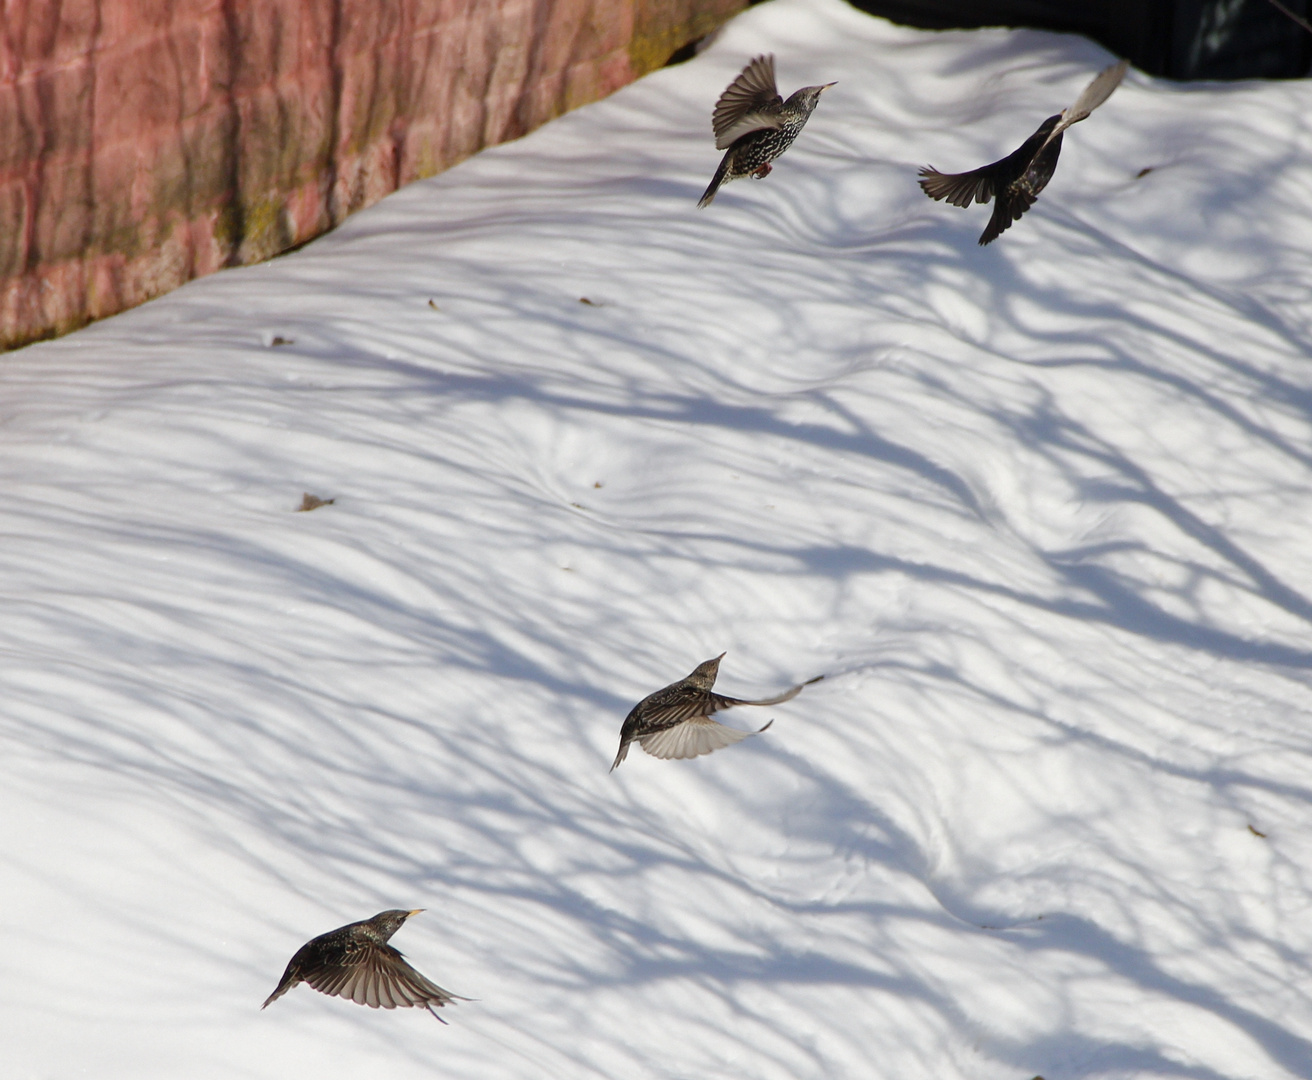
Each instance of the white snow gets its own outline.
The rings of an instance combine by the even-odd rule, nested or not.
[[[0,1038],[6,1078],[859,1078],[1279,1078],[1312,1076],[1312,724],[1312,371],[1308,357],[1312,263],[1312,84],[1170,85],[1133,72],[1101,111],[1068,133],[1057,175],[1034,209],[990,248],[975,246],[989,211],[933,204],[916,187],[916,168],[969,169],[1008,153],[1112,59],[1088,40],[1026,31],[916,32],[861,15],[835,0],[773,0],[736,19],[705,54],[390,198],[294,256],[201,280],[143,308],[0,360],[0,737]],[[394,940],[423,973],[471,1001],[428,1014],[373,1011],[299,988],[261,1012],[290,955],[308,938],[389,907],[426,907]],[[782,88],[839,80],[768,180],[730,184],[705,212],[695,204],[717,161],[708,123],[714,99],[749,57],[774,51]],[[719,689],[759,697],[825,672],[793,702],[723,716],[763,735],[694,762],[660,762],[637,750],[611,775],[620,722],[633,703],[727,648]],[[296,514],[303,490],[337,502]]]

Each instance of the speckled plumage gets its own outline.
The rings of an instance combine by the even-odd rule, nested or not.
[[[441,1021],[435,1009],[456,1000],[469,1000],[450,993],[429,980],[407,963],[400,952],[387,943],[405,921],[423,909],[409,911],[391,910],[382,912],[368,920],[350,924],[312,939],[298,950],[289,963],[277,987],[263,1004],[262,1009],[303,981],[328,996],[339,996],[373,1008],[424,1007]]]
[[[775,80],[773,55],[755,57],[724,92],[716,105],[712,119],[717,149],[727,149],[710,184],[699,201],[699,207],[709,206],[722,184],[747,176],[764,177],[771,171],[771,163],[786,151],[805,125],[815,108],[821,93],[834,83],[801,88],[784,101],[779,95]]]
[[[754,732],[729,728],[710,718],[717,711],[739,705],[771,705],[791,700],[807,685],[819,681],[820,676],[794,686],[777,696],[755,700],[739,699],[712,693],[724,653],[695,667],[688,676],[653,693],[634,706],[623,723],[618,753],[611,768],[612,772],[626,757],[630,744],[636,740],[648,754],[664,759],[696,757],[730,745],[767,729],[773,721]]]
[[[1074,104],[1062,113],[1047,118],[1020,148],[1001,160],[965,173],[944,174],[930,166],[921,168],[919,184],[928,196],[964,208],[975,202],[985,204],[996,198],[993,214],[978,242],[982,246],[992,242],[1031,207],[1053,176],[1060,153],[1064,130],[1084,119],[1110,96],[1124,76],[1128,63],[1122,61],[1101,71],[1088,85]]]

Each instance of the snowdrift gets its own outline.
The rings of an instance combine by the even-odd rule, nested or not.
[[[704,54],[386,200],[292,257],[210,278],[71,336],[6,356],[0,374],[2,681],[0,1038],[8,1076],[126,1078],[857,1078],[1279,1078],[1312,1076],[1308,865],[1312,865],[1312,375],[1308,355],[1312,254],[1312,88],[1302,83],[1172,86],[1137,74],[1067,139],[1056,175],[1034,209],[987,250],[975,245],[987,213],[929,202],[915,184],[919,165],[963,170],[1003,156],[1112,58],[1086,40],[1033,32],[924,33],[888,25],[831,0],[775,0],[745,13]],[[301,988],[260,1012],[290,955],[310,937],[389,907],[426,908],[393,941],[423,973],[469,1001],[443,1012],[366,1010]],[[632,755],[607,773],[630,705],[725,649],[718,690],[750,698],[826,673],[793,702],[724,719],[769,732],[693,763]],[[694,205],[716,163],[709,108],[747,58],[776,52],[781,88],[839,80],[768,180],[730,184],[705,212]],[[294,513],[305,491],[335,503]]]

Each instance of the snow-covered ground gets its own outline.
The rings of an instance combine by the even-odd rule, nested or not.
[[[919,33],[866,17],[833,0],[774,0],[738,18],[706,53],[387,200],[296,255],[210,278],[85,331],[0,358],[0,739],[0,1073],[25,1080],[64,1078],[884,1078],[888,1080],[1312,1077],[1312,541],[1312,131],[1312,84],[1171,85],[1134,73],[1101,111],[1069,133],[1057,175],[1033,211],[988,249],[975,246],[989,208],[962,211],[924,198],[916,168],[968,169],[1008,153],[1111,58],[1087,40],[1033,32]],[[472,1001],[445,1010],[448,1028],[421,1011],[375,1012],[301,988],[260,1012],[291,954],[307,938],[389,907],[426,907],[394,940],[422,972]],[[792,703],[724,716],[768,733],[696,762],[659,762],[638,751],[609,774],[622,718],[635,701],[727,648],[719,689],[751,697],[827,672]],[[694,205],[715,166],[710,106],[747,58],[775,51],[782,89],[839,79],[771,178],[729,185],[708,211]],[[304,490],[337,502],[295,514]]]

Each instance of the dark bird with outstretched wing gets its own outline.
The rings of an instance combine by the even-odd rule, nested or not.
[[[423,1007],[441,1020],[435,1009],[457,1000],[471,1000],[450,993],[429,980],[410,965],[399,951],[388,944],[389,939],[410,918],[424,909],[383,911],[371,919],[347,925],[312,939],[298,950],[289,963],[277,987],[263,1004],[264,1008],[303,981],[328,996],[338,996],[372,1008]]]
[[[928,196],[964,208],[975,202],[985,204],[996,198],[992,217],[978,241],[983,246],[995,239],[1031,207],[1053,176],[1061,149],[1063,133],[1072,125],[1086,118],[1111,95],[1121,81],[1129,63],[1124,60],[1099,72],[1070,108],[1046,119],[1018,150],[998,161],[969,172],[946,175],[929,166],[921,168],[919,184]]]
[[[799,694],[804,687],[820,680],[824,676],[818,676],[772,697],[752,700],[733,698],[712,692],[723,654],[700,664],[686,677],[646,697],[631,710],[622,726],[619,749],[611,770],[625,760],[631,743],[637,741],[648,754],[663,759],[693,758],[726,747],[769,728],[771,721],[756,731],[745,731],[728,727],[711,718],[712,713],[732,707],[744,705],[765,706],[786,702]]]

